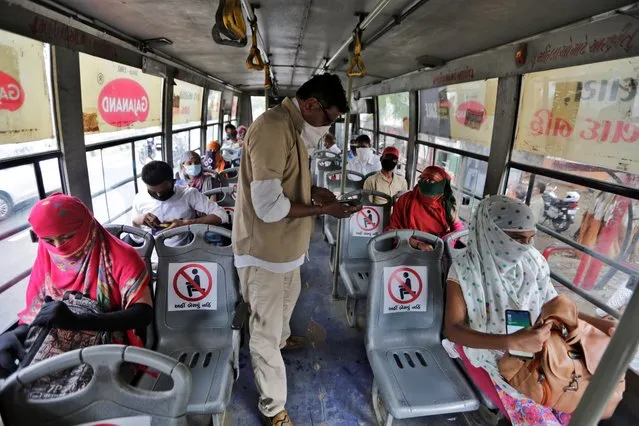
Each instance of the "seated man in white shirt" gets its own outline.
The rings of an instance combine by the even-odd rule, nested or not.
[[[341,152],[340,148],[336,145],[336,141],[335,136],[330,133],[328,133],[324,135],[324,141],[323,143],[325,150],[332,152],[336,154],[341,154]]]
[[[132,210],[132,222],[133,226],[144,229],[154,234],[158,232],[184,225],[197,224],[207,224],[216,225],[229,223],[228,213],[193,187],[178,187],[174,185],[173,171],[170,165],[161,161],[151,161],[142,168],[142,179],[148,190],[141,190],[134,198]],[[188,241],[188,233],[167,239],[165,245],[173,247],[183,245]],[[202,216],[197,217],[196,212]]]
[[[376,155],[374,153],[371,147],[371,139],[366,135],[360,135],[355,140],[358,147],[356,149],[356,156],[347,162],[347,170],[357,172],[362,174],[365,176],[374,172],[379,172],[382,168],[380,158]]]

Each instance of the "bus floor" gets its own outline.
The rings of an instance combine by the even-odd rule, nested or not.
[[[286,407],[295,426],[352,426],[376,424],[371,397],[373,377],[365,351],[363,332],[350,328],[345,320],[345,300],[333,301],[331,294],[332,274],[328,265],[329,248],[322,238],[321,227],[316,224],[311,243],[310,258],[301,269],[302,290],[291,322],[292,334],[306,336],[309,342],[304,349],[283,353],[287,371],[288,387],[288,399]],[[250,363],[248,344],[244,344],[240,360],[241,374],[234,386],[232,400],[226,412],[225,425],[261,425],[257,409],[258,396]],[[395,420],[394,425],[467,425],[466,415],[455,415],[405,420]]]

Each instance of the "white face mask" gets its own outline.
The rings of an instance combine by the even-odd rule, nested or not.
[[[301,135],[303,139],[309,155],[311,155],[318,147],[321,140],[322,142],[324,135],[330,130],[330,125],[328,126],[315,127],[306,122],[305,123]]]
[[[367,163],[370,159],[373,153],[372,148],[365,147],[361,147],[356,149],[357,154],[357,158],[359,158],[362,162]]]

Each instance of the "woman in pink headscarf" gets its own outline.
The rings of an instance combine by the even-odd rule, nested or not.
[[[141,345],[141,340],[133,330],[143,330],[150,322],[153,316],[152,301],[149,285],[150,277],[144,262],[134,249],[105,230],[81,201],[76,198],[61,194],[55,194],[35,204],[28,219],[39,240],[37,257],[32,270],[26,294],[26,308],[18,314],[20,327],[0,336],[0,376],[15,369],[15,358],[20,359],[24,351],[21,346],[29,326],[46,326],[69,330],[118,331],[126,332],[125,343]],[[82,315],[73,313],[62,300],[65,292],[77,292],[97,302],[99,313]]]

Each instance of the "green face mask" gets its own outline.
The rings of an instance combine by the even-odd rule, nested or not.
[[[441,195],[445,194],[447,187],[447,183],[446,179],[436,183],[431,183],[423,180],[417,183],[421,193],[426,196],[434,196]]]

